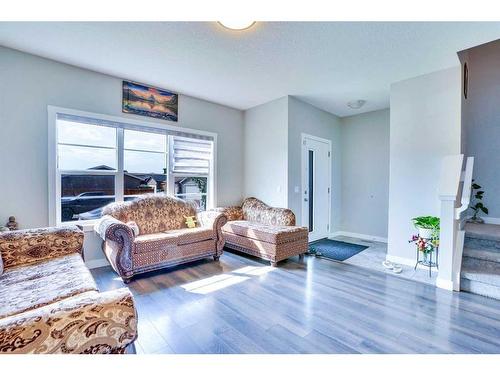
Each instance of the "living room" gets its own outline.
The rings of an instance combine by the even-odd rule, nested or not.
[[[498,88],[499,22],[405,22],[345,22],[309,19],[305,22],[250,21],[240,24],[215,20],[139,22],[125,16],[123,22],[78,21],[63,12],[56,22],[33,16],[27,23],[19,16],[0,21],[0,80],[2,88],[0,142],[3,182],[0,186],[0,247],[1,261],[0,354],[107,353],[172,355],[181,354],[464,354],[499,353],[500,265],[496,175],[487,154],[495,151]]]

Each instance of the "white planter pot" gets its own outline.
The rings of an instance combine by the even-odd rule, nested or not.
[[[420,237],[425,239],[429,239],[434,237],[435,231],[434,229],[418,228]]]

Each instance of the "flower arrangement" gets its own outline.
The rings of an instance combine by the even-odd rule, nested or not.
[[[418,235],[413,235],[410,241],[409,240],[410,243],[414,242],[416,245],[418,250],[426,254],[433,252],[439,245],[439,239],[437,238],[433,238],[429,239],[427,238],[423,238]]]

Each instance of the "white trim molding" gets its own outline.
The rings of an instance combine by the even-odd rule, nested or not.
[[[332,232],[329,237],[342,236],[346,236],[360,239],[365,240],[378,242],[387,243],[388,239],[385,237],[376,236],[365,234],[351,232],[343,231],[335,231],[337,232]]]
[[[333,157],[332,140],[327,139],[305,133],[301,133],[301,143],[300,147],[301,157],[301,206],[301,223],[305,222],[304,218],[307,212],[304,203],[302,193],[303,192],[309,189],[306,182],[308,177],[305,171],[306,168],[305,145],[307,139],[323,143],[328,146],[328,195],[328,227],[326,233],[316,235],[311,241],[317,240],[323,237],[323,235],[328,236],[329,232],[332,228],[332,195],[333,191],[332,186],[332,161]]]
[[[452,280],[448,280],[437,277],[436,280],[436,285],[439,289],[440,288],[447,290],[452,291],[454,290],[454,284]]]
[[[484,221],[484,223],[489,224],[491,224],[500,225],[500,218],[490,217],[481,217]]]

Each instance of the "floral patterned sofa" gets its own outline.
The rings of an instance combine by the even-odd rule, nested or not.
[[[0,232],[0,251],[4,269],[0,276],[0,353],[20,354],[25,353],[122,353],[137,338],[137,317],[130,291],[126,288],[100,293],[90,273],[84,264],[82,258],[83,233],[75,227],[64,227],[14,231],[10,232]]]
[[[273,208],[256,198],[251,197],[244,200],[242,206],[223,207],[214,209],[214,211],[224,213],[230,221],[221,228],[226,241],[226,247],[239,251],[270,261],[272,266],[276,266],[279,261],[298,255],[302,257],[308,249],[308,228],[295,226],[295,215],[291,210],[283,208]]]
[[[135,275],[212,256],[217,261],[223,252],[224,240],[221,229],[228,220],[224,214],[212,211],[196,212],[195,206],[188,202],[162,194],[147,194],[133,201],[112,203],[103,209],[103,218],[96,224],[95,229],[104,241],[103,249],[114,270],[127,282]],[[190,216],[196,216],[196,228],[187,228],[186,218]]]

